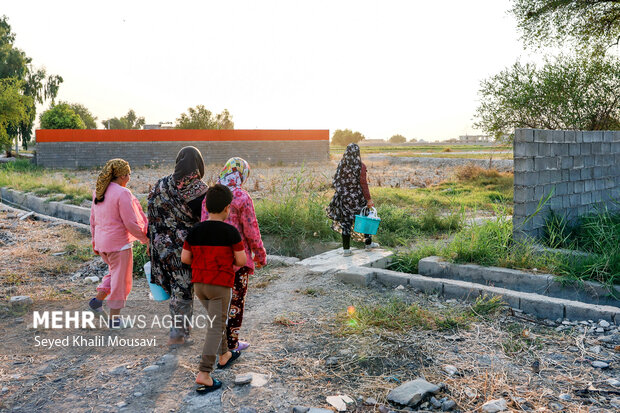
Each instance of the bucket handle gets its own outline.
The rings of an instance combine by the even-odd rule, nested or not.
[[[363,207],[360,213],[360,215],[364,216],[366,216],[370,215],[370,212],[374,213],[374,216],[377,216],[377,212],[375,207],[368,208],[366,205],[365,207]],[[364,215],[364,213],[366,210],[366,214]]]

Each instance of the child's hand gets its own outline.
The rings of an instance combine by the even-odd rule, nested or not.
[[[369,208],[373,208],[375,205],[373,200],[372,199],[368,201],[367,204]]]
[[[91,243],[92,245],[93,251],[96,255],[100,255],[99,250],[98,252],[95,248],[95,244],[93,240]]]

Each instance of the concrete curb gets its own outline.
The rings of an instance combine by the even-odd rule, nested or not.
[[[507,305],[531,315],[542,318],[551,319],[564,318],[572,320],[598,320],[602,319],[620,325],[620,308],[611,306],[590,304],[531,293],[517,291],[465,281],[427,277],[417,274],[409,274],[384,269],[361,267],[352,267],[336,273],[336,278],[342,282],[364,287],[368,287],[374,281],[389,287],[403,286],[418,289],[426,293],[436,293],[446,298],[454,298],[466,300],[474,300],[480,296],[500,296]]]
[[[267,255],[267,265],[271,265],[292,266],[296,264],[296,263],[300,261],[300,259],[295,257],[291,257],[275,255]]]
[[[31,194],[25,193],[8,188],[2,186],[0,193],[2,199],[18,206],[23,207],[38,213],[65,220],[90,225],[90,209],[78,206],[71,205],[55,201],[49,201],[45,198],[41,198]]]
[[[35,214],[35,218],[47,222],[53,222],[66,225],[71,226],[87,233],[90,234],[90,226],[83,224],[54,217],[42,214]],[[24,213],[24,209],[19,209],[5,203],[0,203],[0,210],[16,213]],[[3,202],[7,202],[5,199]]]
[[[577,301],[590,304],[620,307],[620,300],[613,298],[607,288],[599,283],[588,281],[578,284],[563,284],[557,280],[557,277],[551,274],[537,274],[511,269],[496,267],[486,267],[473,264],[455,264],[445,261],[440,257],[433,256],[419,260],[418,271],[421,275],[437,278],[474,282],[478,284],[499,287],[521,292],[538,294],[549,297]],[[614,286],[616,296],[620,297],[620,287]]]

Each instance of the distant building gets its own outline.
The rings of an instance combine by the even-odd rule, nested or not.
[[[492,141],[491,136],[485,135],[462,135],[460,136],[459,137],[459,142],[462,143],[473,143],[490,142]]]
[[[161,122],[157,124],[145,124],[143,127],[144,130],[161,129],[174,129],[174,126],[172,122]]]

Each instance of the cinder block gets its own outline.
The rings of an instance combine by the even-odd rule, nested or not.
[[[375,277],[375,270],[365,267],[350,267],[349,269],[340,271],[335,274],[336,279],[344,283],[367,287]]]
[[[565,131],[564,134],[564,142],[569,143],[575,143],[576,141],[576,131]]]
[[[377,281],[387,286],[397,286],[401,285],[405,286],[409,285],[409,281],[410,275],[403,273],[389,270],[375,269],[375,274]]]
[[[572,157],[567,156],[561,158],[561,168],[564,169],[568,169],[572,168],[574,164],[573,161],[574,158]],[[516,167],[515,165],[515,169],[516,171]],[[515,164],[516,166],[516,161]]]
[[[576,181],[578,182],[574,182],[574,193],[576,194],[580,194],[584,192],[585,188],[585,182],[583,181]]]
[[[582,168],[584,165],[584,157],[579,155],[577,155],[573,157],[573,168]]]
[[[535,315],[538,317],[554,320],[558,318],[565,318],[564,305],[564,301],[559,299],[527,293],[521,293],[520,298],[520,309],[527,313]]]
[[[566,305],[565,310],[565,318],[572,320],[598,320],[602,319],[612,323],[616,323],[620,322],[620,308],[611,306],[605,306],[583,303],[576,301],[572,301],[570,305]]]
[[[592,179],[593,177],[593,169],[591,168],[584,168],[580,170],[580,178],[581,180],[585,180]]]
[[[569,154],[570,156],[581,155],[581,146],[580,144],[572,143],[574,144],[569,144]]]
[[[519,173],[520,172],[528,172],[533,170],[534,168],[534,159],[530,158],[515,158],[514,161],[514,168],[515,174]]]
[[[546,143],[538,143],[538,155],[536,156],[544,157],[548,157],[553,155],[552,150],[552,144]]]

